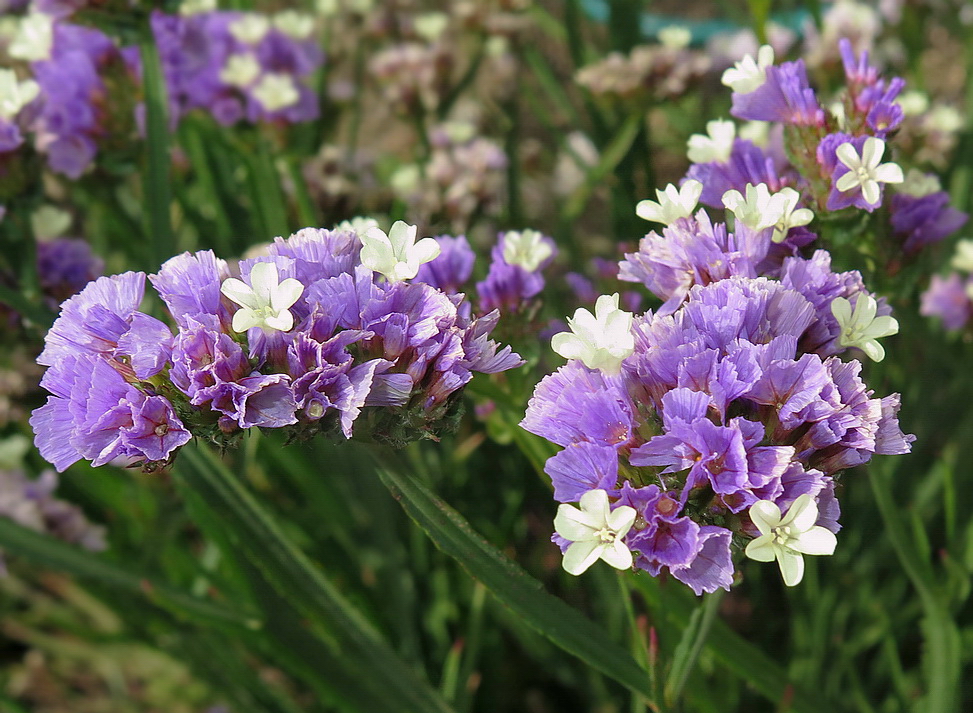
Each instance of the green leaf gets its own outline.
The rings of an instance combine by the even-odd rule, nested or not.
[[[378,693],[386,705],[381,709],[397,713],[404,710],[448,713],[452,710],[436,691],[400,659],[378,632],[340,593],[317,566],[287,538],[272,517],[210,450],[203,446],[184,447],[173,476],[195,491],[211,510],[218,514],[230,537],[281,597],[294,604],[315,631],[326,632],[332,638],[333,652],[343,658],[349,671],[359,671],[358,683],[373,694]]]
[[[408,514],[429,536],[442,551],[455,559],[472,577],[480,582],[504,605],[520,617],[524,622],[561,648],[577,657],[590,666],[644,697],[648,704],[652,698],[648,672],[638,665],[626,650],[608,637],[599,626],[560,599],[543,591],[543,585],[474,531],[466,520],[414,478],[384,465],[378,468],[381,479]]]
[[[171,193],[169,178],[170,161],[168,148],[169,140],[167,121],[167,96],[157,51],[150,34],[139,46],[143,71],[146,114],[145,120],[146,140],[146,163],[143,179],[143,190],[146,212],[146,230],[150,244],[150,251],[146,258],[146,267],[154,272],[161,264],[175,253],[170,215]]]

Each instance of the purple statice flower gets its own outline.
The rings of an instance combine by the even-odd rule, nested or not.
[[[102,275],[105,263],[91,251],[90,244],[81,239],[57,238],[52,240],[37,243],[37,269],[40,285],[45,294],[55,306],[83,289],[88,283]]]
[[[835,211],[854,205],[871,213],[882,204],[882,183],[900,183],[904,180],[901,168],[895,163],[880,163],[886,147],[884,140],[870,136],[854,136],[841,132],[825,135],[818,145],[816,155],[823,175],[831,179],[831,188],[826,205],[827,209]]]
[[[676,310],[683,301],[693,285],[705,285],[735,275],[753,277],[758,275],[757,266],[766,257],[770,244],[771,230],[751,231],[742,226],[736,233],[729,233],[723,223],[713,224],[704,210],[700,210],[694,218],[681,219],[664,228],[661,235],[653,231],[640,240],[638,252],[625,254],[625,259],[619,263],[619,280],[643,283],[648,290],[665,302],[658,313],[669,314]]]
[[[733,104],[729,113],[740,119],[777,122],[800,126],[823,126],[825,122],[825,114],[818,102],[814,90],[810,88],[806,70],[803,60],[765,67],[766,79],[759,87],[748,93],[733,92],[732,97]]]
[[[21,470],[2,469],[0,473],[0,515],[34,531],[46,533],[71,544],[78,545],[90,551],[101,551],[106,549],[105,528],[90,522],[80,508],[54,496],[59,483],[56,472],[47,469],[34,479],[28,478]],[[0,574],[5,570],[3,560],[0,556]]]
[[[491,251],[491,263],[486,279],[476,284],[480,310],[487,311],[498,309],[516,311],[541,292],[545,284],[542,272],[553,260],[556,254],[556,248],[552,239],[530,230],[518,232],[511,231],[499,234],[497,243]]]
[[[231,125],[244,118],[251,122],[264,121],[303,122],[317,118],[319,110],[316,94],[309,85],[309,78],[323,63],[324,57],[312,32],[288,33],[269,17],[261,14],[217,11],[199,13],[188,16],[170,15],[155,10],[151,20],[170,97],[170,114],[174,123],[187,112],[197,109],[207,111],[222,125]]]
[[[784,163],[748,140],[736,138],[729,159],[725,162],[710,162],[691,165],[685,178],[701,181],[703,188],[699,201],[704,205],[719,209],[723,208],[722,197],[728,190],[735,190],[744,193],[747,185],[766,184],[771,192],[775,193],[785,186],[792,185],[794,180],[789,174]]]
[[[958,330],[964,328],[973,316],[973,302],[970,297],[972,280],[954,272],[944,278],[938,275],[933,275],[929,287],[922,295],[920,313],[925,316],[933,316],[941,319],[945,328],[949,330]]]
[[[845,118],[857,125],[865,125],[878,137],[883,138],[896,129],[905,117],[901,106],[895,100],[905,86],[905,81],[897,77],[892,79],[886,84],[885,80],[880,78],[878,69],[868,64],[868,52],[864,50],[856,60],[851,41],[843,37],[838,44],[847,80],[850,104],[855,114]]]
[[[521,426],[563,448],[545,464],[558,502],[594,502],[585,494],[602,490],[612,508],[634,508],[634,525],[616,533],[632,555],[633,565],[654,575],[667,572],[699,594],[730,586],[735,570],[730,545],[735,535],[750,539],[763,534],[750,518],[750,508],[763,500],[784,511],[801,498],[815,502],[817,525],[837,533],[839,510],[833,489],[836,472],[868,461],[873,455],[907,453],[914,437],[903,434],[897,422],[898,395],[876,398],[861,379],[861,362],[804,350],[809,334],[824,318],[823,307],[835,296],[864,290],[856,273],[832,274],[827,254],[820,251],[811,262],[792,257],[784,261],[781,283],[763,277],[733,276],[689,288],[686,301],[667,313],[646,313],[633,321],[634,353],[622,362],[621,374],[609,375],[572,360],[537,384]],[[553,539],[564,551],[572,543],[561,534]]]
[[[465,236],[452,237],[447,235],[443,235],[435,238],[440,247],[440,253],[435,259],[420,266],[415,281],[428,284],[448,294],[462,291],[463,287],[471,277],[476,257]]]
[[[109,361],[92,354],[84,352],[65,356],[45,372],[40,385],[52,393],[46,404],[33,412],[30,422],[35,434],[35,444],[43,457],[61,471],[83,457],[97,467],[119,458],[127,462],[165,462],[174,451],[189,441],[191,436],[166,398],[143,391],[127,381]]]
[[[944,191],[938,191],[918,196],[898,192],[892,196],[889,207],[891,224],[895,235],[903,241],[903,250],[907,253],[914,252],[928,245],[940,241],[956,232],[966,223],[969,215],[949,206],[950,196]]]
[[[72,178],[79,178],[92,163],[97,153],[99,141],[108,130],[109,112],[113,110],[108,104],[108,87],[104,76],[120,71],[132,78],[126,63],[126,57],[107,36],[95,29],[59,22],[54,24],[52,49],[49,58],[32,62],[31,67],[43,98],[42,107],[32,127],[35,132],[37,148],[46,155],[51,169]],[[130,116],[127,121],[134,122],[134,116]]]

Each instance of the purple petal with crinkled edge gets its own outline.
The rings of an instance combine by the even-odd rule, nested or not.
[[[670,570],[674,577],[690,587],[698,596],[705,592],[710,593],[719,588],[729,590],[733,580],[733,567],[730,550],[731,540],[731,532],[723,528],[712,526],[701,526],[699,534],[699,539],[702,545],[697,555],[689,566]]]
[[[554,499],[560,502],[579,502],[582,495],[590,490],[600,489],[613,494],[616,489],[618,472],[618,455],[615,449],[605,445],[582,442],[570,445],[547,460],[544,470],[551,478],[554,488]]]

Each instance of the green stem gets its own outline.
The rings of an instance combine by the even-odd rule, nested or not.
[[[143,189],[147,218],[146,232],[149,238],[150,248],[146,260],[147,269],[154,272],[165,260],[175,254],[173,234],[170,215],[170,207],[172,199],[169,174],[170,163],[168,146],[169,136],[167,121],[167,96],[158,54],[150,36],[139,45],[143,71],[146,114],[146,165],[143,178]]]
[[[701,606],[694,614],[694,620],[686,630],[686,635],[680,643],[681,651],[677,651],[666,687],[665,700],[671,706],[675,705],[680,699],[686,683],[701,653],[715,621],[719,603],[724,593],[722,589],[713,593],[705,595]]]

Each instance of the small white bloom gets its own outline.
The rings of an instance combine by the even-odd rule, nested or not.
[[[251,54],[234,54],[229,57],[219,76],[221,81],[231,86],[242,88],[246,87],[253,83],[260,73],[261,66],[258,60]]]
[[[831,103],[828,107],[828,109],[835,121],[837,127],[841,130],[847,129],[847,120],[845,108],[843,101],[838,100]]]
[[[215,11],[217,8],[216,0],[183,0],[179,5],[179,13],[184,16],[188,16]]]
[[[762,183],[755,185],[747,184],[745,188],[745,195],[736,190],[731,190],[724,193],[722,197],[722,202],[726,209],[733,213],[735,220],[756,231],[763,230],[777,224],[783,218],[785,197],[780,194],[770,194],[767,184]]]
[[[756,146],[763,148],[768,146],[771,123],[766,121],[759,121],[753,120],[745,123],[739,129],[738,134],[741,139],[748,140]]]
[[[449,121],[441,124],[439,128],[443,131],[450,142],[455,145],[468,143],[476,136],[477,132],[476,126],[472,123],[467,121]]]
[[[898,333],[899,327],[897,321],[889,315],[877,316],[877,301],[870,295],[859,293],[853,309],[849,300],[839,296],[830,303],[831,311],[838,322],[841,332],[839,336],[839,344],[844,347],[858,347],[873,361],[880,362],[886,357],[884,347],[878,343],[878,339]]]
[[[749,510],[750,518],[761,534],[747,545],[745,554],[752,559],[763,562],[777,561],[786,586],[794,586],[802,580],[804,571],[803,555],[832,555],[837,543],[836,536],[824,527],[815,525],[818,515],[817,505],[808,494],[803,494],[792,503],[786,515],[782,517],[779,507],[772,501],[762,500],[753,504]]]
[[[32,12],[22,18],[19,24],[17,33],[8,49],[8,54],[14,58],[32,62],[49,59],[53,43],[53,19],[45,14]]]
[[[449,24],[449,16],[442,12],[428,12],[417,16],[414,21],[414,28],[417,35],[427,42],[434,42],[440,38],[447,28]]]
[[[295,278],[288,278],[279,283],[277,266],[271,262],[260,262],[253,265],[250,272],[250,286],[236,278],[228,278],[221,284],[221,293],[241,307],[233,314],[232,327],[235,332],[244,332],[253,327],[259,327],[265,331],[289,331],[293,326],[293,316],[289,309],[300,297],[305,287]]]
[[[934,174],[927,174],[917,169],[913,168],[906,173],[904,181],[896,188],[897,193],[909,195],[915,197],[923,197],[941,191],[942,187],[938,177]]]
[[[395,193],[399,195],[409,195],[416,191],[420,188],[422,181],[422,173],[418,164],[405,164],[398,167],[389,178],[389,184]]]
[[[904,179],[901,167],[892,162],[881,164],[886,144],[881,138],[869,136],[864,143],[860,157],[851,142],[845,142],[836,149],[837,159],[850,170],[840,177],[834,186],[841,192],[846,192],[860,186],[862,195],[867,203],[872,206],[878,205],[880,198],[879,183],[901,183]]]
[[[956,249],[951,261],[951,266],[958,270],[973,274],[973,240],[968,239],[964,239],[957,242]]]
[[[252,90],[252,95],[267,111],[272,112],[280,110],[296,104],[300,98],[298,89],[293,79],[289,74],[279,73],[266,73]]]
[[[786,187],[773,196],[781,200],[783,209],[781,218],[774,226],[774,231],[772,237],[772,242],[779,243],[783,241],[791,228],[808,225],[814,219],[814,214],[809,208],[797,208],[797,204],[800,198],[800,194],[792,188]]]
[[[353,232],[360,237],[363,234],[370,228],[375,227],[379,227],[378,221],[369,217],[356,216],[349,220],[343,221],[334,226],[334,231],[349,231]]]
[[[764,45],[759,48],[756,62],[749,53],[733,67],[724,71],[721,81],[723,85],[730,87],[733,92],[741,94],[748,94],[761,87],[766,82],[766,68],[774,64],[774,49],[769,45]]]
[[[389,282],[396,282],[412,279],[417,275],[419,266],[436,258],[440,252],[440,246],[434,238],[424,238],[416,242],[417,226],[409,225],[402,221],[395,221],[388,234],[377,227],[371,227],[359,236],[362,242],[361,261],[364,266],[385,276]]]
[[[935,131],[950,134],[960,131],[964,125],[964,117],[956,108],[946,105],[937,105],[928,112],[923,123],[924,128],[928,131]]]
[[[271,26],[269,18],[261,14],[255,13],[246,13],[229,24],[228,29],[231,35],[238,41],[244,44],[255,45],[262,41],[269,31]]]
[[[52,205],[43,205],[31,214],[30,219],[31,228],[37,241],[46,241],[59,237],[65,233],[71,225],[72,219],[71,214]]]
[[[282,33],[292,38],[299,40],[304,40],[309,38],[313,34],[315,21],[313,16],[293,10],[284,10],[273,16],[273,26]]]
[[[623,539],[634,523],[636,516],[636,509],[622,504],[611,511],[606,491],[599,489],[586,492],[580,499],[580,510],[569,504],[560,504],[554,523],[557,534],[572,542],[565,553],[562,564],[567,573],[578,576],[600,558],[617,569],[629,569],[633,563],[633,556]]]
[[[917,116],[926,113],[929,108],[929,96],[917,89],[902,93],[896,101],[902,109],[905,116]]]
[[[656,189],[658,201],[642,200],[636,205],[636,214],[643,219],[668,225],[679,219],[691,216],[697,204],[703,188],[702,183],[696,180],[691,179],[684,182],[680,189],[669,183],[664,192]]]
[[[692,33],[687,27],[679,25],[670,25],[658,31],[657,37],[661,45],[669,49],[676,50],[680,50],[689,46],[692,40]]]
[[[29,79],[18,81],[16,74],[13,70],[5,69],[0,69],[0,118],[11,122],[24,106],[28,104],[38,96],[40,89],[36,81]]]
[[[552,255],[553,249],[548,241],[544,241],[541,232],[528,229],[523,231],[509,231],[504,234],[504,241],[503,258],[507,264],[520,266],[529,272],[535,272],[542,263]]]
[[[707,135],[693,134],[688,141],[688,159],[694,163],[707,163],[711,162],[726,163],[731,155],[736,134],[736,127],[733,121],[715,120],[706,123]]]
[[[600,296],[596,302],[594,315],[584,308],[577,309],[573,318],[567,318],[570,331],[555,334],[551,342],[554,352],[567,359],[580,359],[589,369],[599,369],[608,374],[616,374],[620,372],[622,361],[634,352],[634,337],[631,331],[634,315],[619,308],[619,294]]]

